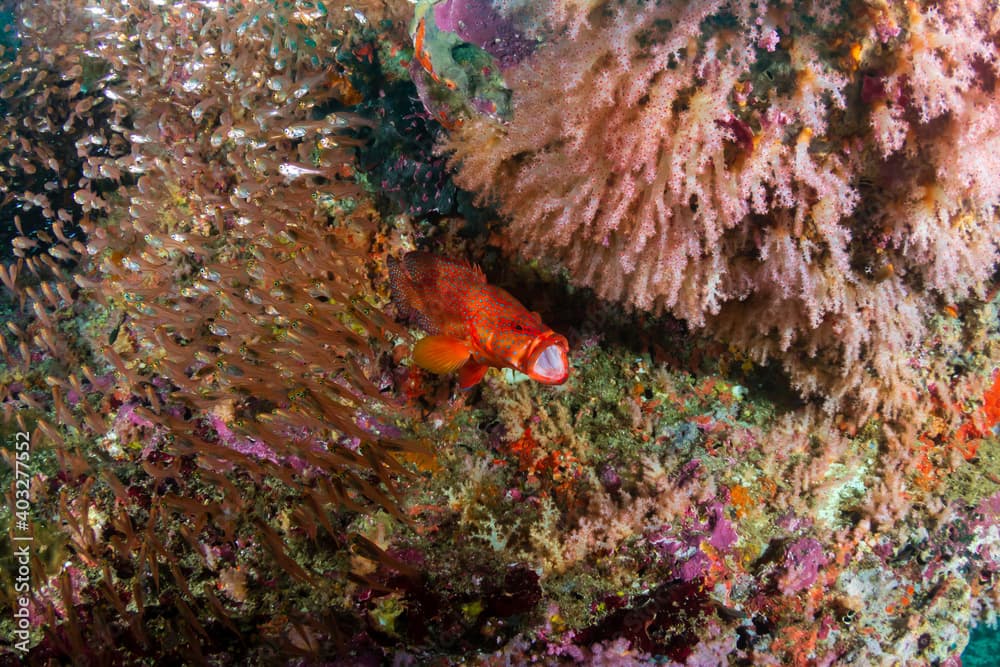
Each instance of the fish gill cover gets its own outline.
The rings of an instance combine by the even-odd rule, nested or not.
[[[0,4],[0,258],[0,387],[4,546],[0,547],[0,660],[14,664],[84,663],[301,664],[959,664],[974,624],[981,638],[1000,605],[1000,301],[997,284],[1000,15],[994,3],[496,1],[348,2],[58,2]],[[414,365],[410,353],[421,334],[390,301],[387,262],[416,249],[482,265],[487,275],[569,340],[572,373],[563,386],[544,386],[495,370],[469,392]]]

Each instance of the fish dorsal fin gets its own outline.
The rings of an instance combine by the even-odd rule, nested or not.
[[[441,374],[453,372],[463,366],[469,359],[470,349],[466,343],[454,337],[443,335],[434,335],[423,338],[416,343],[413,349],[413,360],[420,367],[432,372]]]
[[[483,378],[489,367],[484,364],[479,364],[473,361],[470,361],[462,366],[459,372],[459,384],[462,389],[467,389],[479,383]]]
[[[472,278],[475,283],[486,284],[487,280],[483,271],[479,265],[474,263],[467,259],[463,259],[458,262],[472,273]]]

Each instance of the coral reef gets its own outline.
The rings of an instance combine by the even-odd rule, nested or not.
[[[1000,127],[996,7],[994,3],[851,3],[842,8],[814,2],[553,2],[509,8],[517,16],[529,15],[547,26],[546,41],[531,57],[504,71],[513,95],[513,119],[506,125],[485,116],[471,116],[444,144],[458,170],[457,183],[478,192],[511,218],[504,245],[530,258],[550,260],[567,270],[573,283],[594,288],[599,296],[652,312],[666,311],[742,350],[758,363],[779,360],[803,394],[824,396],[831,408],[906,414],[944,370],[914,368],[934,334],[930,319],[972,295],[982,297],[997,262]]]
[[[846,17],[797,4],[522,2],[173,2],[61,0],[0,6],[0,109],[0,459],[0,530],[0,664],[483,664],[705,665],[958,664],[968,641],[996,622],[1000,596],[1000,299],[993,265],[996,193],[990,193],[997,22],[988,5],[870,5]],[[557,388],[493,369],[471,392],[419,369],[409,357],[415,336],[391,301],[386,258],[419,249],[474,262],[569,341],[571,373]],[[634,282],[659,237],[630,235],[640,211],[666,203],[689,252],[663,281],[679,280],[675,302]],[[433,147],[446,141],[459,152],[459,179],[494,197],[511,221],[472,206]],[[526,227],[547,186],[581,233],[551,246],[552,210]],[[642,187],[643,170],[660,160],[698,202]],[[605,248],[593,232],[609,197],[622,206]],[[778,357],[800,389],[820,392],[827,404],[801,396],[763,357]],[[584,255],[602,264],[601,283],[578,272]],[[593,221],[566,201],[594,193]],[[523,116],[548,95],[531,140]],[[625,154],[595,149],[600,125]],[[502,252],[515,246],[540,259],[521,263]],[[647,117],[646,143],[627,127]],[[413,27],[431,12],[420,47]],[[635,105],[608,104],[631,90]]]
[[[654,324],[625,349],[617,335],[578,331],[573,362],[578,371],[560,391],[491,376],[471,415],[463,398],[440,406],[425,419],[440,445],[434,483],[414,488],[406,508],[419,527],[416,536],[398,533],[391,542],[435,579],[434,590],[453,599],[451,611],[436,597],[433,611],[417,590],[397,598],[396,630],[405,636],[412,617],[434,619],[440,638],[468,648],[498,647],[482,664],[566,663],[649,664],[657,657],[681,664],[834,664],[847,661],[943,664],[961,654],[971,617],[994,619],[997,527],[996,422],[990,406],[996,399],[995,356],[976,361],[985,396],[967,409],[969,422],[979,423],[976,454],[967,457],[954,448],[959,439],[924,433],[930,459],[924,463],[875,421],[858,429],[815,408],[768,397],[751,365],[742,370],[738,356],[706,341],[692,341],[678,358],[658,358]],[[504,567],[532,566],[539,575],[521,588],[521,596],[539,596],[533,627],[494,611],[493,590]],[[997,327],[995,302],[981,314]],[[459,616],[456,606],[476,614]]]

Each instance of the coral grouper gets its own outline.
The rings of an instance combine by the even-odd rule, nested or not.
[[[489,367],[512,367],[545,384],[562,384],[569,375],[568,340],[544,324],[537,313],[529,311],[504,289],[488,284],[482,271],[476,266],[422,252],[410,252],[400,260],[388,258],[392,298],[403,313],[415,317],[419,326],[431,334],[417,342],[413,351],[414,361],[424,369],[437,373],[447,373],[459,370],[460,387],[467,388],[479,382]]]

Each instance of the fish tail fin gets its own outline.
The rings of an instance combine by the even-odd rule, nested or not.
[[[391,298],[394,304],[401,310],[403,315],[409,315],[410,307],[408,300],[403,287],[404,284],[409,284],[409,280],[405,273],[400,261],[391,255],[387,257],[387,263]]]
[[[433,333],[437,333],[437,328],[423,312],[423,301],[411,277],[411,270],[406,260],[407,255],[402,262],[392,256],[387,256],[387,262],[389,277],[390,296],[399,311],[401,317],[415,319],[418,326],[427,331]]]

